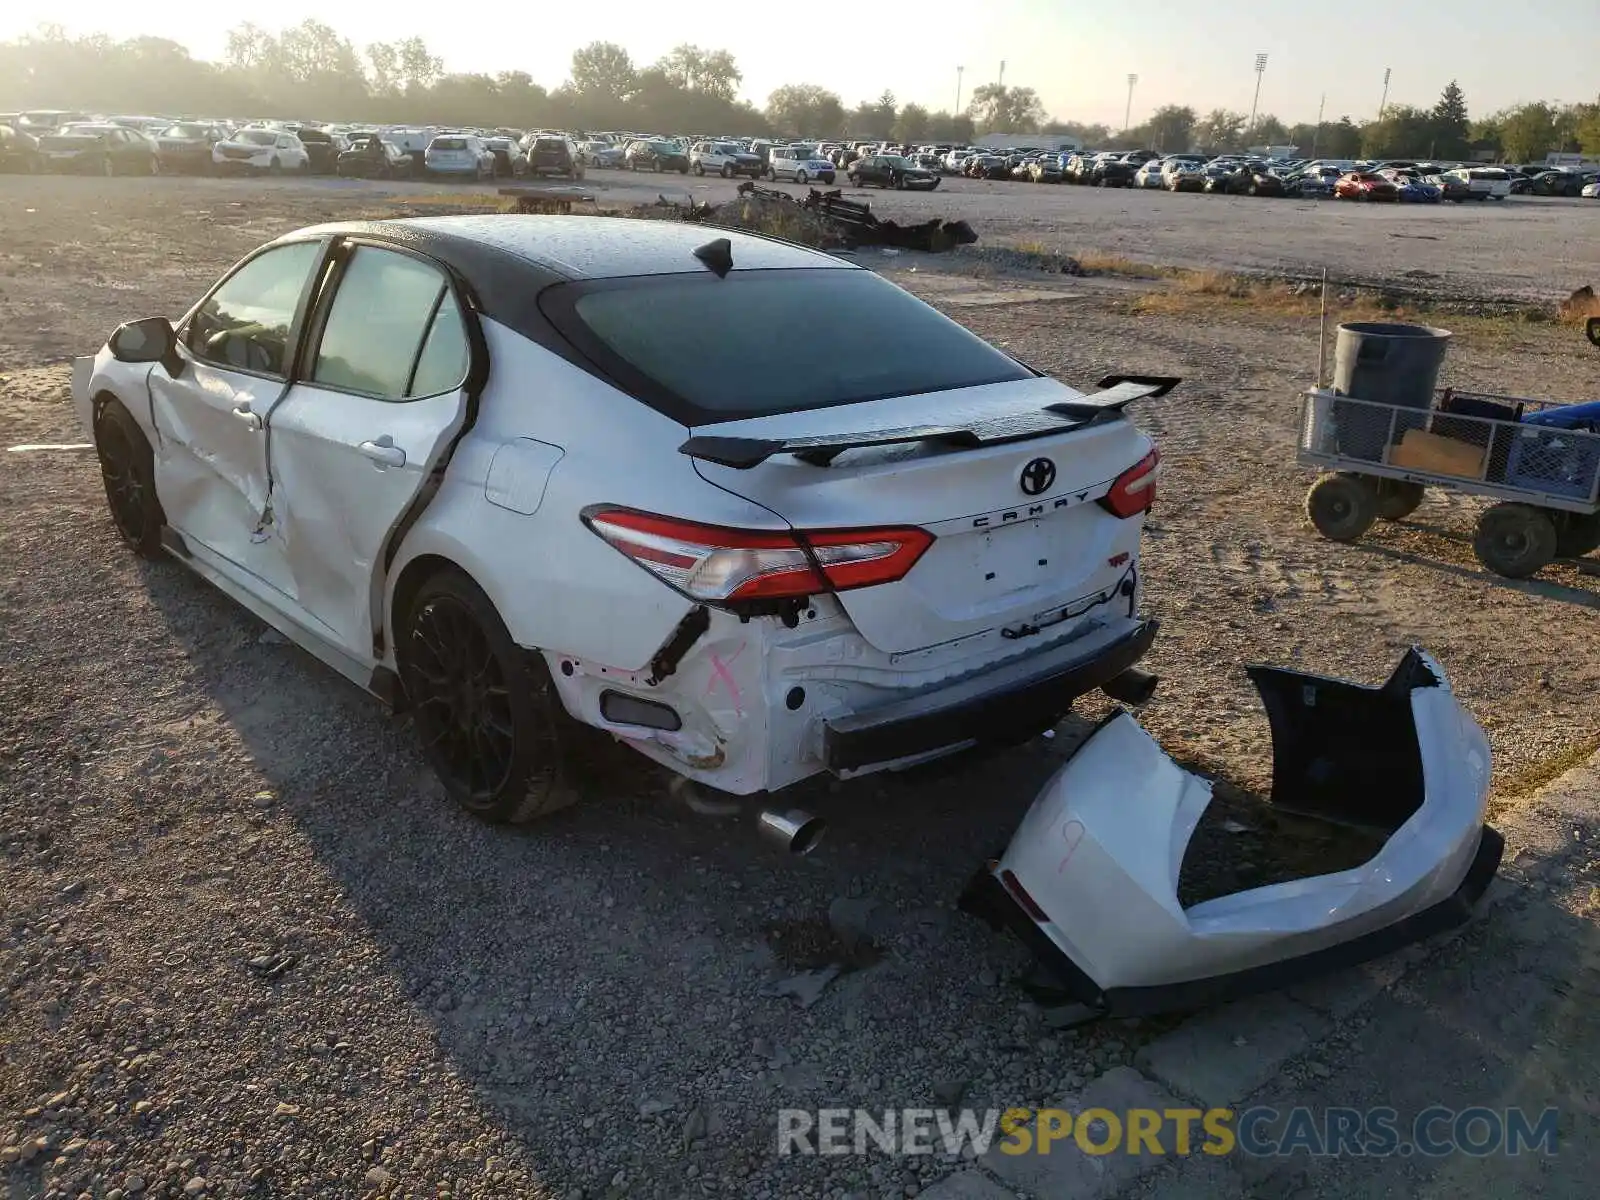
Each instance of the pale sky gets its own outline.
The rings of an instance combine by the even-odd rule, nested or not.
[[[357,45],[420,35],[451,71],[524,70],[551,89],[565,78],[573,49],[594,39],[620,42],[642,67],[683,41],[731,51],[745,74],[741,92],[758,105],[781,83],[812,82],[838,92],[848,107],[887,90],[934,110],[955,105],[958,65],[964,66],[963,105],[976,85],[996,80],[1003,59],[1005,83],[1035,87],[1052,117],[1122,126],[1129,72],[1139,75],[1133,94],[1133,124],[1167,102],[1250,111],[1256,53],[1268,53],[1259,110],[1292,122],[1314,119],[1324,92],[1327,118],[1370,119],[1380,106],[1385,66],[1393,68],[1389,102],[1431,106],[1451,77],[1459,80],[1474,116],[1528,100],[1592,101],[1600,91],[1600,4],[1595,0],[1346,0],[1309,4],[1288,0],[1130,0],[1070,5],[1042,0],[981,0],[975,5],[939,0],[880,0],[814,9],[800,3],[696,5],[647,0],[458,9],[408,0],[346,0],[336,5],[277,0],[258,8],[200,0],[166,0],[150,5],[84,0],[48,6],[37,0],[11,0],[0,13],[0,39],[14,37],[50,20],[73,32],[163,36],[187,45],[198,58],[221,58],[227,28],[247,19],[275,31],[312,16],[333,26]],[[830,26],[826,12],[848,17]]]

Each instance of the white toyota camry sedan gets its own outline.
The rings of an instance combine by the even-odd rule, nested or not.
[[[114,525],[136,552],[172,556],[344,675],[411,715],[428,759],[457,801],[490,820],[526,820],[574,800],[585,725],[605,732],[701,784],[740,796],[780,788],[825,770],[844,776],[922,761],[981,742],[1019,742],[1053,725],[1085,691],[1129,692],[1153,679],[1134,668],[1156,631],[1140,614],[1139,533],[1156,490],[1157,452],[1122,408],[1177,381],[1115,376],[1085,395],[1020,363],[872,272],[800,246],[688,224],[586,217],[489,215],[326,225],[291,233],[248,255],[175,322],[156,316],[121,325],[97,355],[74,364],[74,403],[97,448]],[[800,345],[805,371],[770,369]]]

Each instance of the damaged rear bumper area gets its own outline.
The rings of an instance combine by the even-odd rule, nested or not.
[[[1464,922],[1498,870],[1504,842],[1485,822],[1491,756],[1482,731],[1455,699],[1438,664],[1413,649],[1381,688],[1263,666],[1249,671],[1268,713],[1274,749],[1272,800],[1252,800],[1259,822],[1234,800],[1229,833],[1274,823],[1312,848],[1287,858],[1300,864],[1274,883],[1179,900],[1196,871],[1194,842],[1212,844],[1214,784],[1174,763],[1125,711],[1104,721],[1039,793],[1002,858],[979,873],[962,898],[962,908],[1022,937],[1070,997],[1097,1013],[1124,1017],[1185,1010],[1283,986],[1371,959]],[[1342,865],[1331,846],[1341,838],[1365,856]]]
[[[911,758],[965,742],[1024,742],[1058,723],[1078,697],[1115,681],[1145,656],[1158,630],[1157,621],[1142,621],[1091,657],[1082,657],[1069,642],[1058,654],[1027,660],[982,674],[969,681],[867,710],[828,719],[823,730],[824,761],[830,772],[846,772],[877,764]]]

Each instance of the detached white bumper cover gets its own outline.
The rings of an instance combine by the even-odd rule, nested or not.
[[[1413,649],[1381,689],[1267,667],[1249,670],[1269,714],[1274,744],[1274,808],[1382,829],[1389,837],[1375,857],[1352,869],[1245,890],[1182,908],[1177,884],[1186,849],[1211,799],[1211,784],[1175,764],[1125,711],[1106,720],[1043,788],[1000,861],[979,874],[963,898],[963,907],[1018,932],[1058,973],[1076,1000],[1107,1013],[1133,1015],[1186,1008],[1274,988],[1371,958],[1463,922],[1497,870],[1504,843],[1485,823],[1490,754],[1481,730],[1455,699],[1437,663]]]

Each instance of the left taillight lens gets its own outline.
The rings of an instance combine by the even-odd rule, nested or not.
[[[627,509],[599,508],[583,514],[588,527],[613,547],[668,584],[700,601],[721,603],[792,598],[894,582],[904,577],[935,539],[919,527],[810,531],[749,531],[701,524]]]
[[[1118,517],[1127,518],[1147,511],[1155,502],[1156,487],[1160,472],[1159,450],[1152,449],[1145,457],[1118,476],[1108,493],[1101,501],[1102,505]]]

